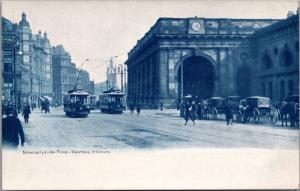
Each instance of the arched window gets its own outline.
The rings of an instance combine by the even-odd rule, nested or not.
[[[272,68],[273,66],[273,64],[271,58],[270,59],[269,55],[265,54],[262,59],[262,64],[263,62],[262,67],[262,69],[267,70]]]
[[[288,82],[288,95],[292,95],[294,90],[293,82],[294,81],[290,80]]]
[[[291,52],[287,49],[285,49],[284,52],[283,52],[280,60],[282,65],[284,66],[288,66],[292,65],[292,56]]]

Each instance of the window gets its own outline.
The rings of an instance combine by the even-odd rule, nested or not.
[[[23,40],[29,40],[29,34],[23,34]]]
[[[29,63],[29,55],[24,55],[23,60],[24,63]]]
[[[292,89],[294,89],[293,82],[294,81],[290,80],[288,82],[288,95],[292,95],[294,90]]]
[[[285,85],[284,81],[280,81],[280,98],[282,101],[285,96]]]
[[[27,44],[23,44],[23,51],[29,51],[29,45]]]
[[[263,65],[262,68],[266,70],[271,69],[273,65],[271,58],[266,54],[265,56],[264,54],[262,61],[263,61]]]
[[[12,63],[4,63],[4,72],[12,72]]]
[[[292,56],[290,51],[286,49],[286,51],[285,49],[282,55],[281,60],[282,65],[287,66],[293,65],[292,64]]]

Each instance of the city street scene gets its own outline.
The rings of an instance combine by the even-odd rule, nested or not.
[[[252,152],[256,150],[273,153],[290,152],[287,156],[279,154],[283,161],[291,161],[288,167],[281,163],[275,169],[298,169],[299,165],[295,163],[295,154],[299,153],[299,6],[297,1],[244,1],[240,3],[233,1],[144,1],[140,2],[128,0],[122,1],[71,1],[72,6],[66,1],[7,1],[3,1],[2,22],[2,137],[3,153],[16,153],[24,157],[39,154],[91,154],[142,153],[178,150],[190,152],[218,150]],[[272,174],[273,162],[258,161],[268,164],[266,172]],[[189,163],[196,166],[200,164]]]
[[[278,124],[274,126],[270,124],[249,124],[235,123],[227,127],[225,120],[196,120],[195,125],[190,121],[184,127],[184,120],[179,117],[179,112],[175,109],[167,109],[163,111],[157,110],[142,110],[140,114],[131,114],[128,110],[122,114],[105,114],[98,111],[92,111],[87,118],[69,118],[65,116],[62,108],[53,108],[50,114],[41,113],[40,111],[33,111],[29,123],[24,125],[24,130],[28,146],[35,148],[58,148],[62,149],[75,148],[84,148],[105,150],[126,149],[190,148],[192,147],[215,148],[255,148],[278,149],[297,149],[299,145],[299,132],[297,129],[282,127]]]

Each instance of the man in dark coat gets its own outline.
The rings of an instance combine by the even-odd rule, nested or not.
[[[224,110],[226,118],[227,125],[231,124],[232,126],[233,122],[233,113],[232,106],[230,101],[227,101],[224,106]]]
[[[195,125],[194,116],[194,112],[195,106],[193,104],[189,103],[185,103],[184,105],[185,115],[185,125],[184,123],[185,127],[189,119],[191,119],[194,125]]]
[[[29,115],[31,113],[30,106],[26,104],[24,107],[22,115],[23,115],[25,122],[26,123],[28,123]]]
[[[19,136],[21,140],[21,145],[24,146],[24,143],[25,141],[23,129],[20,121],[17,116],[18,115],[14,115],[14,110],[12,107],[8,107],[6,111],[6,113],[7,117],[2,119],[2,137],[3,145],[4,147],[13,148],[17,148],[19,144]]]

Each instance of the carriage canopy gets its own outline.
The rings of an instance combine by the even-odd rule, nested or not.
[[[251,107],[270,107],[270,99],[269,97],[253,96],[251,97],[247,97],[246,100],[247,104]]]

